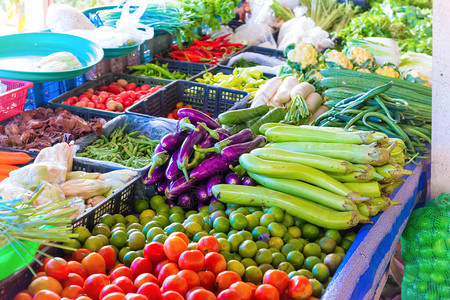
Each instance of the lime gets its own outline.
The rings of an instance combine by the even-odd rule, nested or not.
[[[154,242],[158,242],[162,244],[164,244],[168,237],[166,234],[159,234],[155,236],[152,241]]]
[[[233,229],[229,231],[227,235],[228,235],[228,237],[232,235],[232,234],[236,234],[240,231],[238,231],[234,229]]]
[[[270,250],[266,249],[259,249],[256,254],[255,257],[255,261],[259,264],[271,264],[272,262],[273,256],[272,258],[272,253]]]
[[[279,264],[285,261],[287,261],[286,260],[285,256],[282,253],[278,252],[274,252],[276,253],[272,253],[272,263],[271,263],[273,267],[278,268]]]
[[[313,291],[312,296],[316,297],[320,297],[322,295],[323,287],[321,283],[316,279],[309,279],[309,280],[312,285]]]
[[[282,239],[284,243],[288,243],[292,238],[287,232],[283,234]]]
[[[156,209],[157,214],[158,214],[162,212],[166,212],[169,213],[170,216],[169,210],[170,212],[170,206],[167,204],[166,203],[159,205]]]
[[[128,239],[128,245],[131,249],[132,250],[138,250],[143,249],[145,245],[146,239],[143,233],[141,232],[135,232],[131,233]]]
[[[319,229],[317,226],[307,223],[301,228],[302,234],[304,238],[310,241],[314,241],[319,235]]]
[[[256,216],[256,218],[257,216],[260,221],[262,217],[264,214],[265,216],[264,212],[260,211],[256,211],[251,213]]]
[[[302,250],[304,247],[304,246],[308,244],[309,242],[305,239],[301,238],[299,239],[303,244]]]
[[[259,225],[259,218],[256,216],[252,214],[248,214],[250,215],[246,215],[246,216],[248,223],[247,227],[246,228],[247,231],[251,231],[256,227]]]
[[[217,233],[218,232],[222,232],[226,233],[229,231],[230,227],[230,221],[225,217],[219,217],[214,220],[213,226]]]
[[[198,243],[194,242],[190,242],[188,245],[188,249],[191,250],[197,250]]]
[[[208,236],[208,233],[205,231],[201,231],[196,234],[195,235],[192,240],[194,241],[192,242],[198,242],[202,237],[207,236]]]
[[[108,214],[104,214],[101,218],[101,223],[107,224],[106,225],[110,228],[116,224],[116,220],[115,219],[112,215]]]
[[[258,266],[258,265],[253,259],[249,258],[245,258],[241,260],[241,263],[245,266],[243,267],[248,268],[250,266]]]
[[[304,247],[304,246],[303,242],[299,239],[291,239],[290,238],[289,243],[293,245],[299,249],[298,251],[302,252]]]
[[[258,226],[253,229],[252,234],[254,240],[266,240],[268,241],[270,237],[270,231],[266,227],[260,226]]]
[[[142,232],[143,228],[143,226],[141,224],[137,223],[132,223],[128,225],[127,230],[128,231],[134,228],[135,229],[136,229]]]
[[[287,262],[291,263],[294,267],[297,270],[301,268],[303,266],[304,262],[305,259],[303,254],[299,251],[290,251],[286,257]]]
[[[275,216],[273,214],[267,213],[268,214],[263,214],[261,218],[260,219],[260,225],[263,226],[268,227],[269,224],[275,222]]]
[[[334,239],[337,245],[339,245],[341,243],[342,239],[340,234],[339,231],[330,229],[325,232],[325,236]]]
[[[144,199],[139,199],[134,202],[134,208],[135,212],[139,214],[141,213],[145,210],[149,209],[150,205],[148,201]]]
[[[314,243],[310,243],[306,245],[305,246],[303,249],[303,254],[306,256],[304,257],[315,256],[320,257],[321,250],[320,246]]]
[[[63,243],[64,246],[69,247],[76,249],[82,248],[81,247],[81,243],[76,239],[70,238],[69,241]],[[70,254],[74,251],[67,250],[64,250],[65,253]]]
[[[169,216],[169,220],[172,222],[183,223],[185,220],[184,214],[178,213],[173,213]]]
[[[209,216],[209,206],[204,206],[200,208],[198,212],[199,213],[207,213]]]
[[[159,223],[155,221],[150,221],[152,222],[147,223],[144,227],[142,231],[142,233],[146,235],[151,228],[162,228],[161,224],[159,224]]]
[[[219,217],[227,217],[227,216],[224,211],[216,211],[212,213],[211,213],[209,217],[209,225],[212,226],[213,226],[215,219]]]
[[[224,257],[227,262],[233,260],[233,257],[232,253],[231,253],[228,251],[220,251],[219,253]]]
[[[222,238],[227,239],[228,237],[225,233],[221,232],[217,233],[212,234],[217,238],[215,239]]]
[[[322,263],[323,262],[327,254],[322,252],[321,253],[319,258],[321,259]]]
[[[342,259],[343,259],[346,253],[344,249],[342,247],[338,246],[336,246],[334,253],[339,255],[341,258]]]
[[[304,220],[299,218],[294,218],[295,222],[294,220],[294,225],[300,228],[302,228],[303,224],[304,225],[308,223]]]
[[[172,206],[174,207],[170,207],[169,212],[171,214],[178,213],[183,215],[184,217],[184,211],[182,207],[178,206]]]
[[[89,236],[91,237],[87,238],[83,246],[83,248],[85,248],[93,252],[98,252],[98,251],[102,246],[103,248],[103,242],[101,238],[97,236]]]
[[[231,227],[237,230],[241,230],[245,229],[248,225],[248,221],[245,215],[241,213],[237,212],[239,213],[234,213],[230,218],[230,223]]]
[[[194,222],[190,222],[184,225],[185,232],[189,239],[192,240],[195,235],[199,232],[202,231],[202,226],[199,224]]]
[[[325,264],[321,263],[316,263],[312,269],[312,273],[313,275],[318,281],[323,282],[327,281],[330,276],[330,273],[328,268]]]
[[[282,236],[286,233],[285,232],[283,228],[279,223],[273,222],[269,224],[267,228],[268,228],[272,237],[284,237]]]
[[[301,272],[297,271],[293,271],[289,273],[288,276],[289,279],[293,279],[291,278],[295,276],[299,276],[302,274],[298,274]]]
[[[348,240],[349,239],[344,238],[341,243],[341,247],[345,250],[346,253],[349,250],[352,244],[352,241]]]
[[[134,228],[131,229],[126,232],[127,233],[127,237],[129,237],[131,233],[136,232],[140,232],[138,229]]]
[[[130,224],[135,223],[139,224],[139,219],[134,215],[127,215],[125,218],[125,225],[128,226]]]
[[[212,213],[216,211],[220,210],[224,211],[225,209],[225,208],[224,204],[218,201],[213,201],[215,202],[211,202],[209,206],[209,213]]]
[[[334,252],[336,245],[336,244],[335,240],[330,237],[322,237],[319,242],[320,247],[321,247],[323,252],[327,254]]]
[[[256,242],[258,249],[267,249],[269,248],[268,243],[267,243],[264,241],[258,241]]]
[[[136,252],[138,253],[139,257],[144,257],[144,256],[143,252],[144,253],[143,249],[138,250]]]
[[[119,252],[119,250],[116,246],[112,245],[109,246],[112,247],[114,250],[116,254],[117,256]]]
[[[291,263],[287,262],[283,262],[281,263],[280,263],[277,269],[283,271],[288,274],[293,271],[295,271],[295,269],[293,265]]]
[[[162,226],[160,227],[165,227],[169,225],[170,223],[170,222],[167,217],[166,217],[162,215],[158,215],[154,217],[153,220],[154,221],[160,224]]]
[[[138,257],[139,257],[139,253],[135,251],[130,251],[126,253],[123,258],[123,263],[126,265],[124,266],[130,267],[132,262]]]
[[[239,247],[239,254],[244,258],[250,258],[254,257],[257,252],[257,246],[255,242],[253,241],[247,240],[243,242],[242,242],[240,246]]]
[[[243,214],[243,215],[247,215],[251,213],[250,212],[248,208],[246,207],[239,207],[237,210],[237,212],[239,212]]]
[[[145,210],[139,215],[139,219],[141,219],[145,217],[151,217],[151,218],[155,217],[156,214],[154,213],[156,212],[151,209],[147,209]]]
[[[263,275],[262,271],[256,266],[250,266],[246,268],[244,276],[244,280],[247,282],[250,282],[256,285],[260,284],[262,283]]]
[[[304,267],[309,270],[311,271],[314,266],[315,265],[321,263],[323,263],[322,262],[319,257],[315,256],[310,256],[305,258]]]
[[[284,218],[284,214],[283,210],[277,207],[271,207],[268,212],[270,214],[274,215],[275,217],[275,221],[278,222],[282,222],[283,218]]]
[[[154,195],[150,200],[150,205],[153,210],[155,210],[161,205],[166,203],[164,197],[159,195]]]
[[[225,251],[230,252],[231,248],[230,244],[227,239],[223,238],[219,238],[216,240],[218,240],[220,247],[220,251]]]
[[[292,238],[296,239],[301,238],[302,234],[301,229],[296,226],[290,226],[292,227],[288,227],[288,229],[287,233],[291,235]]]
[[[226,268],[228,271],[232,271],[236,273],[240,276],[244,276],[246,268],[245,267],[242,263],[236,260],[231,260],[227,262]]]
[[[124,247],[121,249],[120,250],[118,254],[118,260],[122,263],[123,263],[123,259],[126,254],[130,251],[132,250],[128,247]]]
[[[281,222],[284,226],[289,227],[294,225],[294,219],[291,215],[287,214],[285,214],[284,217]]]
[[[286,244],[282,247],[281,252],[284,256],[286,256],[290,253],[288,252],[295,251],[299,251],[299,248],[293,244],[289,243]]]
[[[109,240],[107,236],[106,238],[106,236],[102,234],[99,234],[95,236],[99,238],[100,238],[101,242],[102,242],[102,246],[105,246],[109,245]]]
[[[185,233],[185,229],[183,225],[180,223],[173,223],[164,228],[164,232],[168,235],[169,235],[174,232],[180,232]]]
[[[147,232],[146,237],[147,242],[151,242],[156,235],[160,234],[164,234],[164,230],[161,228],[157,227],[153,227]]]
[[[329,270],[331,275],[333,275],[336,271],[342,261],[342,259],[339,255],[334,253],[330,253],[323,259],[323,263],[327,266]]]
[[[198,211],[194,210],[191,210],[185,213],[185,218],[187,218],[191,215],[196,214],[198,214]]]
[[[246,207],[250,213],[256,212],[257,211],[261,211],[261,207],[257,206],[248,206]]]
[[[157,213],[157,216],[163,216],[169,220],[170,216],[170,213],[167,211],[161,211]],[[170,224],[170,221],[169,222]]]
[[[153,220],[153,217],[151,217],[147,216],[147,217],[140,218],[139,221],[140,219],[140,223],[142,226],[146,226],[145,225]]]
[[[266,264],[262,264],[258,266],[259,268],[262,272],[264,274],[269,270],[274,269],[274,267],[270,264],[264,263]]]
[[[209,231],[209,235],[213,235],[217,232],[213,229]]]
[[[117,229],[122,229],[126,231],[126,227],[127,228],[125,224],[123,223],[116,223],[111,229],[111,231],[113,231]]]
[[[209,232],[211,229],[211,227],[208,222],[208,217],[204,217],[204,225],[202,227],[204,231]]]
[[[125,224],[126,222],[125,217],[121,214],[114,214],[113,216],[116,222],[116,224],[119,223]]]
[[[352,241],[350,242],[354,242],[354,241],[357,235],[355,232],[348,232],[344,234],[343,239],[346,239]]]
[[[123,231],[115,231],[111,236],[109,241],[111,245],[113,245],[119,248],[119,249],[125,246],[127,242],[127,234]]]
[[[236,213],[237,207],[228,207],[225,211],[225,213],[230,217],[235,211]]]
[[[238,233],[239,234],[234,234],[228,237],[227,241],[229,242],[230,247],[230,251],[235,252],[236,252],[239,250],[239,246],[244,242],[244,240],[243,236]]]
[[[198,224],[203,227],[205,223],[203,217],[198,214],[192,214],[194,215],[190,215],[186,220],[186,222],[193,222]]]
[[[313,276],[310,270],[305,269],[302,269],[298,270],[298,272],[299,274],[297,275],[302,275],[308,278],[309,279],[313,279]]]
[[[76,238],[79,242],[83,244],[88,238],[92,235],[86,227],[76,227],[73,232],[73,233],[78,234],[78,237]]]
[[[268,244],[269,248],[273,248],[280,249],[282,248],[284,244],[283,240],[279,237],[271,237],[268,242]]]
[[[246,230],[241,230],[243,231],[239,231],[238,234],[242,236],[244,239],[245,240],[253,240],[253,236],[252,236],[251,232],[250,232]]]
[[[242,259],[242,257],[237,253],[231,253],[231,259],[234,260],[241,261]]]

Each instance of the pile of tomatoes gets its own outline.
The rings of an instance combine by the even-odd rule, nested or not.
[[[106,86],[101,86],[95,91],[91,88],[88,89],[80,95],[67,98],[67,99],[61,103],[67,105],[72,105],[80,107],[86,107],[103,110],[117,112],[122,112],[127,108],[131,106],[162,88],[162,86],[151,87],[150,85],[146,84],[139,87],[134,83],[129,83],[124,79],[120,79],[115,82],[113,82]]]
[[[181,120],[181,117],[178,116],[178,110],[182,108],[194,108],[190,105],[186,105],[182,102],[178,102],[176,105],[176,107],[172,112],[167,115],[167,118],[170,119]],[[207,115],[211,117],[211,114],[209,113],[204,113]]]
[[[219,253],[220,245],[217,239],[213,236],[206,236],[200,239],[198,243],[189,243],[186,234],[177,232],[170,235],[164,243],[152,242],[146,245],[143,251],[143,257],[138,257],[133,260],[130,267],[117,263],[117,255],[112,246],[103,246],[98,253],[83,249],[77,249],[68,260],[61,258],[44,259],[43,265],[27,289],[17,294],[14,300],[163,300],[239,300],[318,299],[311,297],[313,289],[309,280],[303,276],[294,276],[290,280],[285,272],[278,270],[270,270],[265,273],[262,284],[257,286],[252,283],[242,281],[241,277],[235,272],[226,270],[226,259]]]

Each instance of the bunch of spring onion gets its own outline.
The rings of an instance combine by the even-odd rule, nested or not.
[[[0,199],[0,247],[10,245],[27,265],[31,272],[35,275],[34,271],[27,263],[27,259],[21,253],[26,253],[32,257],[38,264],[43,264],[29,252],[35,249],[23,241],[33,242],[42,245],[51,246],[69,250],[74,250],[58,243],[68,242],[71,237],[77,237],[72,234],[71,219],[70,217],[76,210],[70,207],[71,200],[60,202],[51,202],[35,206],[33,205],[45,188],[45,185],[40,185],[30,196],[26,195],[20,195],[14,199]],[[50,256],[39,250],[36,251],[45,256]]]

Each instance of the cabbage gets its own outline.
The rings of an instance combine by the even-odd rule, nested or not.
[[[78,69],[82,67],[82,65],[78,59],[70,52],[57,52],[49,55],[41,59],[39,64],[41,71],[48,72],[54,72],[65,71],[69,70]]]
[[[424,54],[412,52],[407,52],[401,56],[401,60],[399,68],[400,72],[406,72],[411,70],[415,70],[425,77],[430,84],[432,81],[432,56]]]
[[[387,63],[391,63],[396,67],[398,67],[400,63],[400,52],[399,47],[396,41],[392,39],[388,38],[372,37],[368,37],[361,40],[350,40],[347,44],[347,48],[355,47],[359,47],[367,50],[374,58],[376,63],[380,65],[383,65]]]

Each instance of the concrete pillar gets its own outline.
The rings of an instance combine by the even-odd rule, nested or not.
[[[433,198],[444,192],[450,192],[450,92],[450,18],[450,1],[446,0],[435,0],[433,4],[433,90],[432,113],[432,137],[431,196]]]

